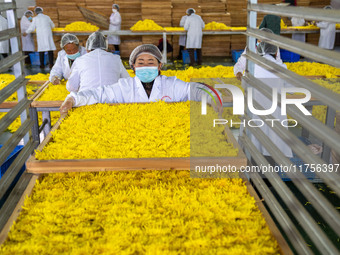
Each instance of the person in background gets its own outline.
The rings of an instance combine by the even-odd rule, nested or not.
[[[320,29],[320,34],[318,46],[321,48],[333,50],[331,49],[334,49],[334,45],[336,36],[336,24],[323,21],[319,22],[316,22],[316,27],[317,25]],[[324,8],[325,10],[329,10],[334,9],[330,6],[325,6]]]
[[[50,17],[43,14],[43,9],[40,7],[36,7],[34,11],[36,15],[33,19],[32,23],[23,35],[25,37],[36,30],[37,42],[40,61],[40,67],[44,69],[44,52],[48,52],[49,63],[49,67],[52,68],[54,61],[54,55],[53,51],[56,50],[56,47],[53,39],[52,30],[55,26]]]
[[[58,85],[62,79],[67,80],[70,75],[70,71],[75,59],[87,53],[86,49],[79,45],[79,39],[73,34],[68,33],[64,34],[61,40],[60,46],[62,50],[58,52],[58,55],[55,63],[50,73],[50,82],[55,85]]]
[[[0,55],[4,58],[8,56],[9,52],[9,41],[7,40],[2,40],[4,41],[0,41]],[[0,16],[0,31],[2,31],[8,29],[8,24],[7,19],[2,16],[2,13]]]
[[[182,54],[182,50],[184,50],[186,43],[186,35],[180,35],[179,38],[179,54],[177,58],[179,60],[181,60],[183,58]],[[180,21],[179,27],[184,27],[185,22],[188,16],[188,12],[187,15],[183,16],[182,17]]]
[[[88,53],[76,59],[73,64],[71,69],[71,73],[66,85],[67,90],[71,92],[76,92],[85,90],[91,88],[95,88],[116,83],[121,78],[126,78],[130,76],[123,65],[120,56],[107,52],[108,48],[107,40],[101,32],[94,32],[89,37],[86,43],[86,49]]]
[[[263,28],[267,28],[271,30],[275,34],[280,35],[281,27],[281,19],[279,16],[268,14],[270,15],[265,15],[259,27],[259,29]]]
[[[60,109],[61,114],[66,113],[73,107],[88,105],[99,103],[132,103],[155,102],[161,100],[169,102],[178,102],[190,100],[201,101],[202,85],[196,83],[190,84],[176,78],[175,76],[171,77],[160,75],[162,54],[156,46],[151,44],[145,44],[135,48],[130,55],[129,64],[137,76],[133,77],[119,79],[117,83],[106,86],[99,87],[81,91],[77,93],[71,92],[66,98]],[[211,98],[208,96],[208,103],[211,103]]]
[[[121,16],[119,12],[119,8],[120,9],[118,4],[113,4],[112,7],[112,13],[110,17],[110,22],[109,31],[117,31],[121,30]],[[112,35],[108,36],[108,40],[109,48],[112,52],[114,47],[114,51],[120,51],[119,46],[121,42],[120,37],[119,35]]]
[[[30,58],[29,57],[29,53],[31,53],[35,51],[35,47],[32,35],[30,34],[26,36],[21,36],[22,42],[22,47],[23,53],[27,56],[25,59],[25,64],[31,64]],[[20,26],[22,33],[28,29],[31,24],[33,17],[33,12],[29,10],[27,10],[22,17],[20,22]]]
[[[283,87],[291,87],[290,84],[285,83],[285,81],[266,69],[256,64],[255,63],[254,70],[254,77],[259,79],[268,86],[268,90],[272,91],[272,88],[277,88],[279,93]],[[257,53],[265,59],[274,63],[286,69],[288,68],[281,60],[277,60],[276,58],[278,47],[263,41],[258,44],[257,49]],[[290,146],[285,142],[266,124],[260,127],[260,128],[281,151],[285,156],[289,158],[293,156],[292,151]],[[272,100],[269,99],[256,89],[253,89],[253,101],[255,101],[259,104],[265,109],[269,109],[272,105]],[[254,135],[251,135],[251,140],[260,152],[265,156],[269,163],[273,164],[273,160],[271,158],[271,154],[265,148],[257,139]],[[281,110],[278,106],[275,111],[271,115],[276,119],[280,121],[287,119],[286,115],[281,114]],[[255,114],[252,118],[259,118]],[[258,109],[257,107],[254,108]]]
[[[296,6],[296,0],[286,0],[282,1],[285,3],[289,3],[290,6]]]
[[[306,22],[305,21],[303,18],[294,17],[293,16],[291,20],[292,26],[304,26]],[[304,33],[293,34],[295,33],[292,34],[292,39],[295,40],[302,41],[300,42],[305,42],[306,36],[306,34]]]
[[[184,25],[184,29],[187,30],[187,34],[186,47],[189,53],[190,59],[190,66],[193,66],[195,62],[195,58],[194,55],[196,49],[197,55],[197,64],[200,65],[202,64],[202,53],[201,49],[202,45],[203,30],[205,26],[205,24],[200,16],[195,14],[195,10],[193,8],[189,8],[187,11],[188,16],[186,20]]]
[[[246,57],[245,57],[247,46],[237,61],[237,63],[235,64],[233,69],[235,77],[239,80],[241,81],[243,75],[246,68]],[[276,55],[276,59],[278,62],[282,62],[282,61],[280,57],[280,51],[278,50]],[[274,33],[269,29],[267,28],[263,28],[259,30],[270,33]],[[256,47],[260,44],[261,40],[257,40]]]

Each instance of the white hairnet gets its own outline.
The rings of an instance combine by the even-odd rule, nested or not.
[[[87,40],[86,45],[86,49],[90,51],[92,50],[99,49],[107,50],[108,46],[108,44],[107,40],[103,34],[101,32],[97,31],[93,33],[92,33]]]
[[[328,5],[323,8],[324,9],[333,9],[333,7],[329,5]]]
[[[27,16],[25,15],[29,15],[33,16],[33,12],[31,10],[27,10],[28,11],[25,11],[24,15]]]
[[[64,46],[70,43],[72,43],[78,45],[79,45],[79,40],[75,35],[68,33],[66,34],[64,34],[61,39],[60,47],[63,48],[64,48]]]
[[[142,53],[147,53],[153,56],[161,63],[162,61],[162,54],[159,49],[155,45],[151,44],[145,44],[138,46],[134,49],[130,55],[129,62],[129,64],[133,70],[132,64],[133,65],[134,64],[138,56]]]
[[[278,49],[277,46],[271,44],[265,41],[261,41],[259,45],[257,47],[257,53],[261,55],[270,54],[276,54]],[[259,30],[270,33],[274,33],[273,32],[271,29],[265,28],[263,28]]]
[[[43,8],[41,7],[36,7],[34,10],[34,11],[36,14],[43,13]]]
[[[112,8],[116,8],[119,12],[120,8],[118,4],[114,4],[113,3]]]
[[[186,10],[186,14],[189,14],[187,15],[192,14],[196,12],[195,9],[191,8],[189,8]]]

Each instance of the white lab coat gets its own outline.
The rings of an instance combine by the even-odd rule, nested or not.
[[[333,49],[334,47],[335,40],[336,34],[336,24],[322,21],[323,22],[317,22],[316,24],[320,29],[320,36],[318,45],[320,48],[329,49]]]
[[[38,49],[38,52],[42,52],[51,51],[57,50],[53,40],[52,30],[55,26],[50,17],[41,13],[40,13],[35,17],[34,17],[32,22],[28,29],[26,31],[27,34],[32,33],[35,29],[36,31]]]
[[[123,64],[119,56],[108,52],[101,49],[96,49],[76,59],[73,64],[71,68],[71,72],[70,76],[66,85],[67,90],[71,92],[74,91],[80,91],[88,89],[112,84],[116,83],[118,79],[123,78],[130,77]]]
[[[60,78],[60,79],[64,78],[66,80],[69,78],[71,70],[70,64],[66,54],[65,50],[62,50],[58,52],[58,55],[55,63],[50,73],[50,81],[52,81],[52,77],[56,76]],[[80,46],[79,49],[81,56],[87,53],[86,49],[84,47]]]
[[[0,41],[0,54],[8,54],[9,52],[9,41],[7,40],[3,41]],[[0,16],[0,31],[2,31],[8,29],[8,23],[6,18],[4,18],[1,14]]]
[[[188,16],[186,20],[184,25],[184,29],[187,30],[187,34],[186,47],[188,49],[198,49],[202,48],[202,39],[203,33],[202,31],[206,25],[200,16],[195,14],[190,14],[192,15]]]
[[[246,68],[246,58],[245,56],[247,47],[246,46],[243,52],[234,66],[233,70],[234,72],[235,77],[239,71],[240,72],[241,72],[243,75]],[[280,57],[280,51],[279,48],[276,56],[276,60],[282,62],[281,58]]]
[[[112,13],[110,17],[110,22],[109,31],[117,31],[121,30],[121,16],[119,12],[115,12],[117,13]],[[108,37],[108,44],[119,45],[121,44],[120,36],[116,35],[111,35],[109,36]]]
[[[302,18],[292,17],[291,22],[292,22],[292,26],[304,26],[305,22],[306,21]],[[298,34],[292,34],[292,39],[295,40],[303,42],[305,42],[306,36],[306,34],[304,33],[300,33]]]
[[[279,94],[282,87],[291,87],[291,85],[284,82],[284,80],[277,77],[277,76],[263,68],[255,64],[254,71],[254,76],[259,79],[263,82],[268,85],[270,91],[270,88],[277,88]],[[264,126],[260,128],[270,139],[281,151],[286,157],[293,157],[292,151],[289,145],[284,142],[279,136],[275,134],[273,130],[265,123]],[[270,100],[257,90],[253,88],[253,100],[260,104],[264,109],[269,109],[272,105],[272,101]],[[254,135],[251,134],[251,140],[256,147],[262,154],[266,156],[270,156],[270,154],[261,144]],[[278,106],[274,113],[270,114],[276,119],[279,119],[281,123],[281,121],[287,119],[287,115],[281,116],[281,108]],[[270,61],[274,62],[282,67],[287,68],[285,64],[281,60],[276,60],[270,55],[262,56]],[[260,119],[257,115],[253,115],[252,119]],[[281,125],[278,121],[274,121],[274,125]]]
[[[186,35],[180,35],[179,38],[179,45],[182,46],[186,46]],[[182,27],[184,27],[185,23],[186,20],[188,16],[186,15],[181,18],[179,26]]]
[[[27,36],[21,36],[22,42],[22,50],[25,52],[34,52],[35,50],[34,40],[33,39],[32,34],[27,34]],[[31,21],[24,15],[23,15],[20,22],[21,32],[23,33],[28,29],[31,24]]]
[[[141,103],[154,102],[161,100],[168,102],[178,102],[190,100],[199,101],[201,100],[202,89],[198,89],[205,86],[194,82],[190,84],[180,80],[175,77],[170,77],[159,75],[154,81],[153,87],[149,98],[148,97],[142,84],[138,77],[122,78],[115,84],[94,88],[76,93],[72,91],[65,100],[72,96],[75,100],[75,107],[100,103]],[[208,102],[212,102],[208,98]]]

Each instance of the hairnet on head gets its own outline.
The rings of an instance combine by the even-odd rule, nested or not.
[[[64,34],[61,39],[60,47],[63,48],[64,48],[64,46],[70,43],[72,43],[78,45],[79,45],[79,40],[75,35],[68,33],[66,34]]]
[[[120,8],[118,4],[114,4],[113,3],[112,8],[116,8],[119,12]]]
[[[196,12],[195,9],[191,8],[189,8],[186,10],[186,14],[189,14],[187,15],[192,14]]]
[[[92,33],[87,40],[86,45],[86,49],[90,51],[96,49],[100,49],[107,50],[108,46],[107,40],[104,35],[100,32],[96,31],[97,32]]]
[[[333,9],[333,7],[329,5],[328,5],[323,8],[324,9]]]
[[[41,7],[36,7],[34,10],[34,11],[36,14],[43,13],[43,8]]]
[[[144,44],[135,48],[130,55],[129,62],[130,67],[133,69],[133,66],[132,66],[135,62],[138,56],[142,54],[149,54],[156,58],[161,64],[162,60],[162,54],[159,49],[155,45],[151,44]]]
[[[24,15],[27,16],[25,15],[29,15],[33,16],[33,12],[31,10],[27,10],[28,11],[25,11]]]
[[[269,43],[265,41],[261,41],[257,47],[257,53],[261,55],[270,54],[276,54],[278,49],[278,47]],[[273,31],[267,28],[263,28],[259,30],[266,32],[273,33]]]

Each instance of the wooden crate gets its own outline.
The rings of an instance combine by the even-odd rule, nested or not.
[[[199,3],[199,7],[201,11],[202,15],[204,13],[226,13],[226,8],[225,3],[221,2],[206,1],[204,2]]]
[[[244,35],[231,35],[231,50],[243,50],[245,48],[246,44],[246,36]]]
[[[121,57],[129,57],[132,51],[138,46],[143,44],[142,40],[141,39],[139,40],[122,40],[120,47],[120,51]]]

